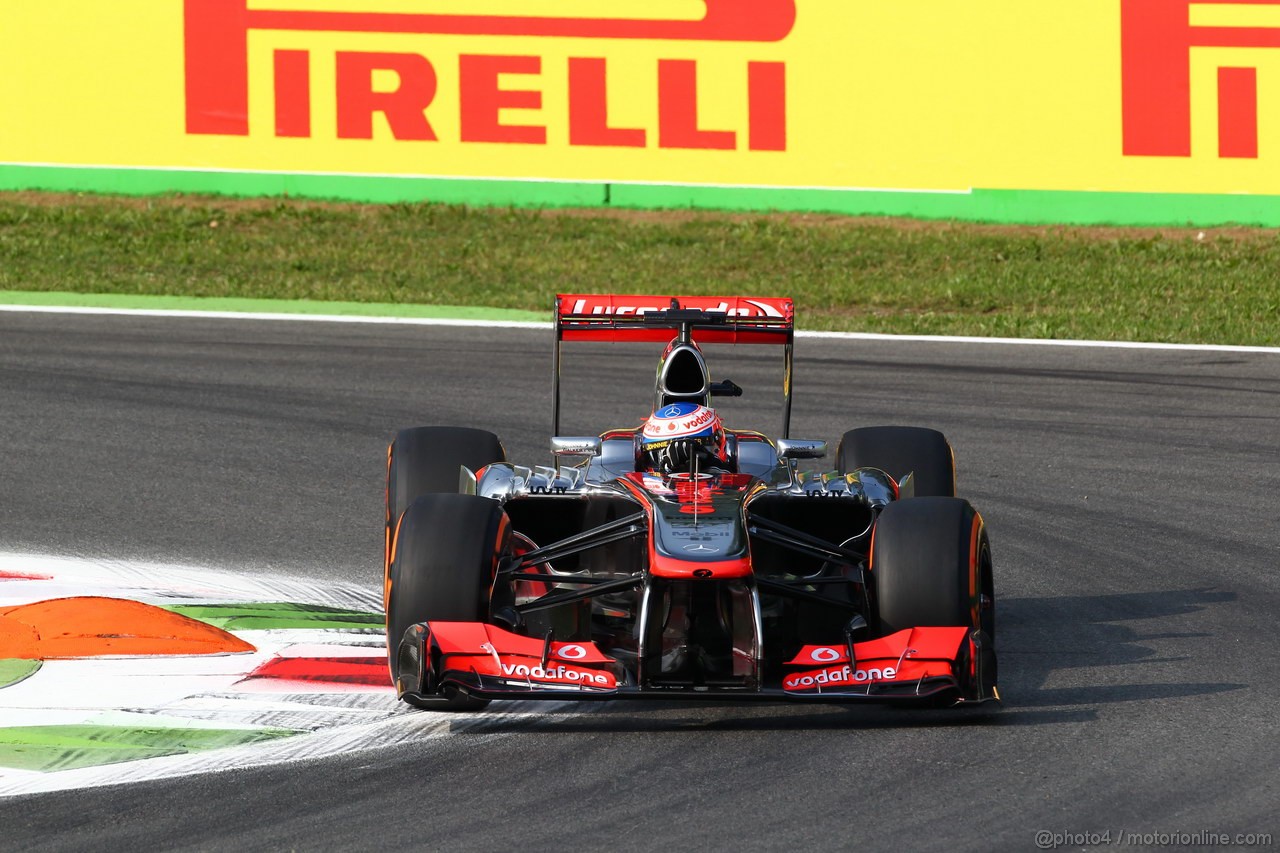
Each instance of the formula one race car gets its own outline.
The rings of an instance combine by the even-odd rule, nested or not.
[[[843,434],[832,472],[801,473],[797,461],[825,457],[826,442],[788,438],[795,308],[789,299],[561,295],[556,300],[552,452],[560,462],[553,468],[509,463],[495,435],[471,428],[432,426],[401,430],[387,450],[385,601],[390,670],[400,698],[420,708],[479,709],[494,699],[691,698],[970,704],[997,698],[991,553],[983,520],[967,501],[956,497],[953,452],[941,432],[917,427],[861,427]],[[561,341],[643,341],[663,343],[652,414],[641,426],[585,437],[559,437]],[[784,410],[781,438],[724,427],[710,402],[717,396],[743,393],[732,381],[712,382],[700,343],[779,344],[784,354]]]

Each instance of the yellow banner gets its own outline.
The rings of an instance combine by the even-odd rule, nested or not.
[[[0,163],[76,165],[710,185],[957,192],[973,188],[1280,195],[1280,110],[1259,108],[1280,98],[1280,0],[1073,0],[1066,2],[915,0],[375,0],[41,0],[0,6]]]

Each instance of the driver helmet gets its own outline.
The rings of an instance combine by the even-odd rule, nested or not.
[[[727,440],[721,419],[713,409],[691,402],[676,402],[658,408],[647,420],[641,429],[641,452],[646,468],[664,473],[688,472],[710,468],[727,469]]]

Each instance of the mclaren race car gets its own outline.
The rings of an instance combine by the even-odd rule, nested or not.
[[[706,698],[954,705],[997,700],[991,552],[983,519],[956,491],[952,449],[941,432],[919,427],[869,426],[844,432],[830,471],[803,472],[801,462],[826,456],[826,442],[789,438],[795,309],[790,299],[560,295],[555,310],[552,468],[509,462],[497,436],[465,427],[427,426],[399,431],[387,450],[385,604],[390,671],[401,699],[422,708],[476,710],[496,699]],[[559,435],[561,354],[563,341],[644,341],[662,345],[652,413],[642,424],[587,437]],[[725,427],[712,404],[715,397],[743,393],[731,380],[712,381],[700,343],[777,345],[783,354],[784,402],[780,437]]]

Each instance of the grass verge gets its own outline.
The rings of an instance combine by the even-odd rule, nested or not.
[[[1261,229],[1143,229],[1018,227],[810,216],[621,211],[492,210],[440,205],[364,205],[295,201],[176,197],[147,199],[22,193],[0,193],[0,290],[43,291],[492,307],[545,313],[555,292],[640,292],[793,296],[804,328],[883,332],[1265,345],[1280,345],[1280,231]]]

